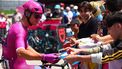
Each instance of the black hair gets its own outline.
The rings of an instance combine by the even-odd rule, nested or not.
[[[86,10],[90,11],[94,14],[97,10],[97,9],[93,7],[90,3],[91,2],[85,1],[81,2],[78,6],[78,8],[79,6],[78,11],[81,11],[82,7],[83,8]]]
[[[121,11],[117,11],[117,12],[110,14],[107,16],[106,16],[105,20],[106,18],[106,25],[108,28],[112,26],[113,24],[117,23],[121,23],[122,25],[122,12]]]
[[[122,0],[106,0],[106,6],[109,11],[113,12],[118,11],[122,9]]]
[[[80,24],[80,21],[77,19],[72,19],[71,23],[69,24]]]

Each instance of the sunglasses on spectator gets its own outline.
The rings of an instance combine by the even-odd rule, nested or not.
[[[34,13],[34,17],[37,18],[41,18],[42,16],[42,14]]]

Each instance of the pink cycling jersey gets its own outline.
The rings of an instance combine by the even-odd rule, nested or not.
[[[7,53],[8,57],[7,57],[9,61],[9,63],[10,69],[34,69],[34,66],[30,65],[27,65],[26,63],[26,59],[22,57],[18,57],[17,54],[16,50],[19,48],[25,48],[26,50],[27,46],[27,37],[28,31],[27,33],[27,28],[22,25],[23,24],[19,22],[14,24],[10,27],[9,33],[8,31],[7,42],[7,46],[5,51],[7,51]]]

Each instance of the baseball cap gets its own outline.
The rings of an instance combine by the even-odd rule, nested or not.
[[[80,24],[80,21],[77,19],[72,19],[71,23],[69,24]]]

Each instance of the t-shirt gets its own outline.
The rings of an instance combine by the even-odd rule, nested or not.
[[[87,23],[83,24],[80,25],[79,29],[78,38],[80,39],[81,38],[90,37],[91,34],[93,34],[97,33],[98,26],[98,22],[97,19],[93,18],[90,18]]]
[[[109,69],[122,69],[122,59],[120,59],[118,60],[110,61],[108,65],[109,65]],[[116,46],[121,49],[122,45],[122,41]],[[121,55],[119,54],[117,55],[115,56],[117,56]]]
[[[27,28],[22,25],[22,23],[18,22],[16,23],[15,23],[10,27],[7,38],[7,44],[5,48],[4,47],[4,52],[7,52],[4,54],[6,54],[9,61],[9,63],[10,69],[34,69],[34,67],[26,64],[26,59],[22,57],[18,57],[17,54],[16,50],[20,48],[25,48],[26,50],[27,46],[27,37],[28,31],[27,33]]]

